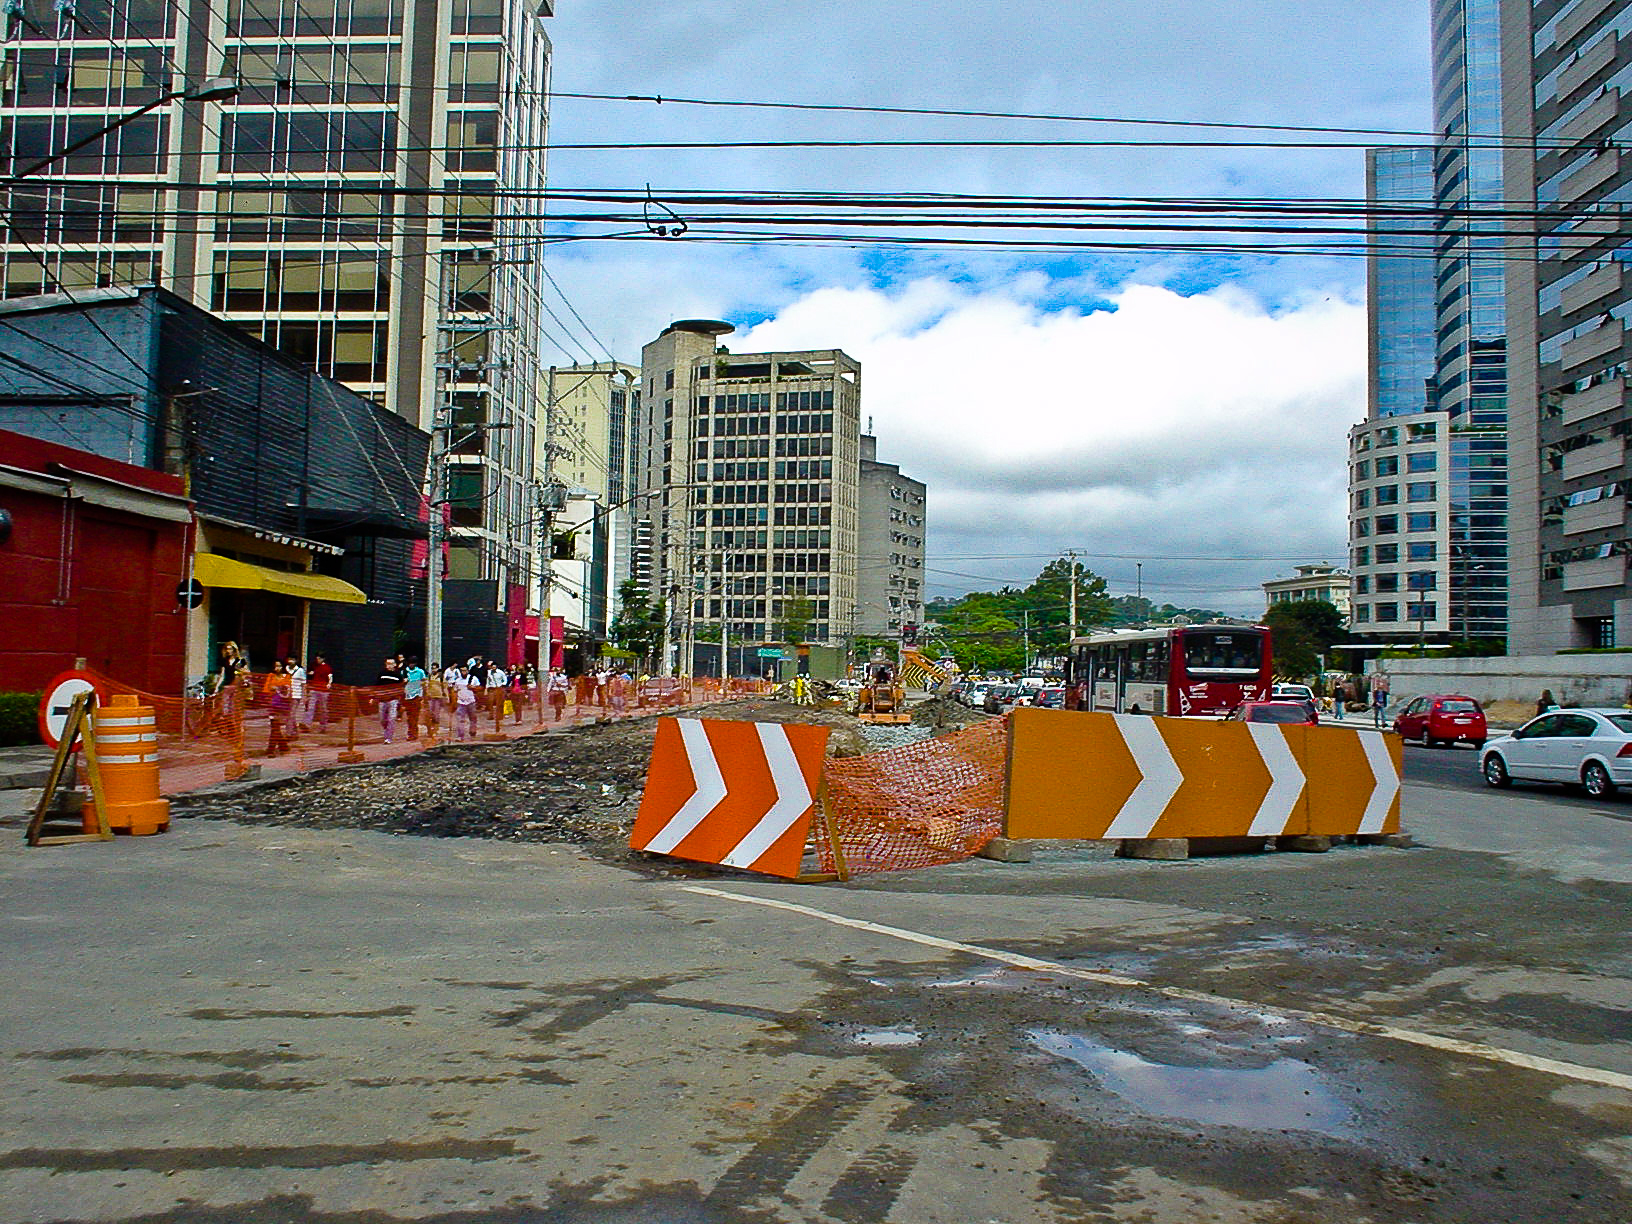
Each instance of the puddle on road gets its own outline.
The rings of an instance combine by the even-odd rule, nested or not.
[[[1211,1125],[1227,1125],[1259,1130],[1306,1130],[1332,1135],[1345,1134],[1352,1121],[1351,1113],[1323,1083],[1318,1072],[1306,1062],[1282,1058],[1258,1068],[1193,1067],[1155,1063],[1135,1054],[1105,1046],[1081,1036],[1050,1030],[1030,1030],[1027,1037],[1040,1049],[1073,1062],[1091,1074],[1100,1085],[1146,1113]]]
[[[872,1048],[901,1048],[918,1046],[922,1041],[922,1034],[910,1027],[864,1028],[851,1036],[850,1041],[856,1045]]]

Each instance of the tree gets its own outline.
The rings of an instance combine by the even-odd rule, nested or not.
[[[938,600],[926,607],[926,615],[939,626],[937,635],[964,670],[984,672],[996,670],[1015,671],[1024,667],[1027,635],[1035,654],[1063,655],[1070,632],[1071,588],[1074,568],[1077,596],[1077,632],[1113,622],[1112,608],[1104,580],[1075,562],[1062,559],[1046,564],[1033,581],[1021,589],[1006,587],[996,592],[972,592],[957,600]]]
[[[1278,674],[1288,677],[1312,676],[1319,668],[1318,655],[1329,655],[1331,645],[1345,637],[1345,623],[1341,612],[1327,600],[1300,600],[1272,605],[1265,616],[1265,622],[1273,631],[1272,645],[1275,669]]]
[[[663,635],[666,616],[662,600],[653,601],[650,592],[630,578],[619,585],[620,608],[609,630],[610,637],[620,648],[631,652],[649,663],[656,652]]]
[[[783,605],[783,612],[775,627],[776,640],[788,645],[798,645],[805,642],[816,613],[815,603],[805,595],[786,599]]]

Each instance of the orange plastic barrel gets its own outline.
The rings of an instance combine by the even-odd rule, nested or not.
[[[140,705],[135,695],[119,694],[94,712],[94,738],[106,802],[108,827],[114,831],[136,835],[151,835],[169,828],[169,802],[161,798],[155,708]]]

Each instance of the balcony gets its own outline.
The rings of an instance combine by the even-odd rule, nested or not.
[[[1625,523],[1626,501],[1624,497],[1611,497],[1583,505],[1566,507],[1563,513],[1562,530],[1564,535],[1569,536],[1606,528],[1619,527]]]
[[[1582,391],[1565,396],[1562,401],[1562,421],[1565,426],[1569,426],[1614,408],[1619,408],[1624,402],[1626,387],[1625,378],[1617,378]]]
[[[1567,481],[1620,467],[1625,458],[1625,442],[1621,439],[1614,439],[1578,449],[1565,455],[1562,470],[1562,478]]]
[[[1566,563],[1563,568],[1563,590],[1571,591],[1623,586],[1626,580],[1626,559],[1623,555]]]
[[[1561,365],[1567,369],[1600,359],[1608,354],[1618,351],[1624,338],[1624,329],[1618,321],[1611,321],[1582,334],[1562,345]]]
[[[1612,263],[1596,271],[1562,291],[1561,298],[1561,309],[1566,315],[1578,312],[1615,293],[1622,287],[1623,279],[1621,264]]]

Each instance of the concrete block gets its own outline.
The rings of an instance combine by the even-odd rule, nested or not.
[[[1013,839],[997,837],[976,853],[978,857],[1006,863],[1017,863],[1030,862],[1032,858],[1032,851],[1028,842]]]
[[[1190,856],[1188,838],[1162,838],[1158,839],[1125,839],[1121,841],[1117,853],[1119,857],[1134,859],[1170,861],[1187,860]]]
[[[1390,834],[1365,834],[1357,835],[1355,839],[1357,844],[1367,846],[1382,846],[1394,848],[1413,848],[1416,844],[1413,838],[1408,834],[1402,832]]]
[[[1331,836],[1317,835],[1294,835],[1278,837],[1276,841],[1277,850],[1306,853],[1325,853],[1331,850],[1333,842]]]

